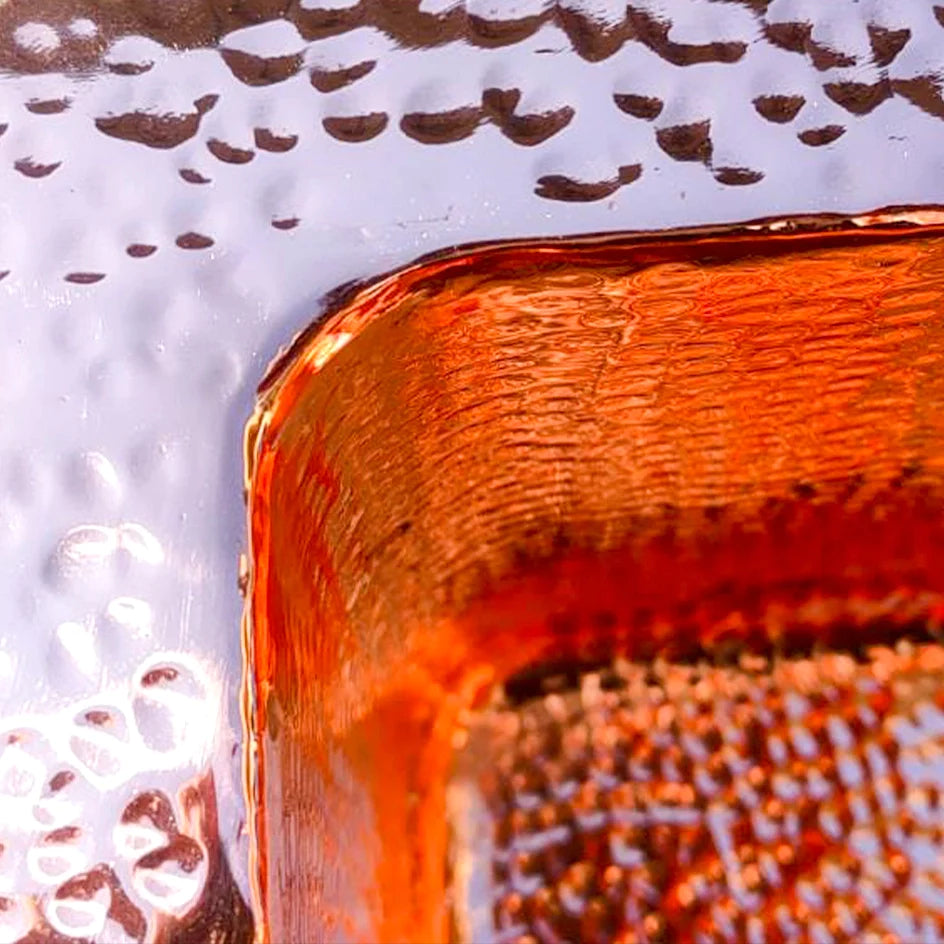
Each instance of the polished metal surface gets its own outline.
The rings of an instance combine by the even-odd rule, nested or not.
[[[857,213],[881,206],[944,203],[941,77],[944,47],[940,10],[927,2],[648,2],[394,3],[335,0],[76,4],[63,0],[9,0],[0,7],[0,412],[0,599],[0,723],[5,734],[0,755],[0,939],[152,940],[203,908],[225,860],[244,896],[249,894],[241,763],[239,554],[246,548],[241,465],[241,432],[269,360],[322,309],[323,293],[443,247],[486,239],[646,229],[811,212]],[[217,859],[212,815],[191,816],[190,790],[209,790],[211,771],[222,860]]]
[[[940,808],[914,791],[944,791],[938,704],[932,691],[942,647],[876,675],[870,647],[937,639],[944,606],[944,409],[944,246],[941,225],[872,219],[493,245],[444,254],[357,288],[272,371],[247,436],[251,560],[248,594],[254,854],[269,941],[449,941],[458,896],[449,883],[448,782],[472,715],[516,679],[624,659],[652,677],[649,701],[685,702],[671,687],[697,663],[712,679],[700,688],[703,707],[721,711],[733,656],[760,656],[785,700],[808,692],[801,684],[838,654],[862,673],[863,690],[843,696],[847,714],[865,689],[878,715],[857,728],[856,752],[875,740],[894,762],[895,807],[868,805],[837,772],[826,743],[815,756],[723,750],[718,794],[705,790],[682,806],[713,823],[705,856],[723,855],[724,880],[681,858],[650,891],[666,908],[666,921],[636,938],[633,921],[608,934],[549,913],[564,851],[591,872],[600,859],[574,852],[570,840],[522,867],[489,935],[464,938],[475,942],[644,941],[856,941],[839,917],[827,934],[777,931],[778,902],[823,892],[830,861],[841,872],[861,931],[896,934],[898,912],[944,929],[944,914],[917,886],[940,880]],[[738,926],[762,784],[788,771],[795,786],[781,797],[790,841],[807,849],[794,866],[753,896],[758,922]],[[841,856],[866,820],[906,868],[877,905],[867,877]],[[611,777],[599,811],[619,817],[620,792],[684,785],[681,767]],[[759,681],[742,707],[760,741],[785,735]],[[522,794],[535,769],[575,787],[589,773],[555,771],[556,758],[543,754],[507,783]],[[672,911],[672,882],[713,883],[686,912]],[[682,720],[638,746],[643,757],[700,728]],[[586,745],[580,722],[564,714],[548,738]],[[624,915],[643,900],[626,888],[604,911]],[[790,740],[824,730],[825,718],[795,719]],[[836,828],[816,823],[836,805],[857,810]],[[604,774],[607,744],[586,749],[586,765]],[[885,789],[883,773],[871,770],[861,787],[872,799]],[[932,805],[922,833],[913,828],[912,806]],[[503,761],[498,749],[478,761],[489,774]],[[600,849],[608,835],[598,822],[586,847]],[[911,748],[929,762],[916,773],[905,758]],[[690,756],[711,757],[714,734]],[[644,824],[662,836],[668,825],[650,817]],[[713,907],[731,894],[731,914]],[[623,707],[643,710],[637,692]]]

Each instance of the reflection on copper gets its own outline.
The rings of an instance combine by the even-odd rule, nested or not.
[[[677,675],[700,663],[720,698],[722,673],[730,659],[770,659],[784,698],[799,685],[807,656],[851,660],[864,677],[875,668],[873,645],[897,646],[913,636],[936,659],[932,636],[944,611],[941,512],[944,489],[944,246],[937,216],[806,221],[738,229],[492,246],[439,256],[338,296],[328,317],[301,337],[268,377],[246,436],[252,555],[246,625],[250,784],[262,938],[273,942],[331,940],[434,941],[455,937],[462,891],[450,882],[459,827],[446,798],[465,746],[512,681],[559,666],[668,666]],[[710,910],[664,920],[682,939],[698,925],[725,939],[724,915]],[[837,843],[814,824],[808,848],[818,863]],[[777,888],[778,900],[795,892],[796,878]],[[894,705],[917,702],[894,689]],[[669,886],[655,889],[667,908]]]
[[[939,750],[944,646],[900,643],[894,648],[876,646],[854,658],[848,652],[769,660],[746,652],[733,664],[626,663],[587,673],[559,671],[540,681],[513,679],[503,700],[469,719],[446,803],[454,835],[449,856],[457,941],[712,942],[888,940],[890,928],[919,927],[934,941],[944,936],[944,914],[936,896],[914,891],[929,875],[923,856],[942,847],[940,798],[914,770],[918,758]],[[905,913],[888,921],[894,908]]]

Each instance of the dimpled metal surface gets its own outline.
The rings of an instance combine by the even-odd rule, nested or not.
[[[575,687],[551,691],[518,704],[500,703],[473,722],[453,794],[459,849],[461,940],[476,942],[630,942],[939,941],[944,933],[941,910],[942,874],[934,852],[941,842],[940,737],[944,724],[939,683],[944,654],[940,645],[873,647],[862,660],[833,652],[809,659],[743,657],[736,665],[624,664],[582,676]]]
[[[3,622],[0,626],[0,941],[247,936],[247,919],[236,905],[216,914],[230,870],[245,895],[247,870],[240,764],[238,555],[245,545],[239,439],[257,382],[274,353],[316,314],[324,292],[446,246],[485,239],[676,226],[818,211],[853,213],[880,206],[942,202],[944,14],[927,2],[653,2],[389,3],[336,0],[76,4],[63,0],[10,0],[0,8],[0,295],[2,299],[0,481]]]
[[[271,940],[428,941],[449,939],[455,888],[449,885],[446,785],[464,724],[497,685],[520,693],[525,679],[619,658],[645,665],[704,661],[715,669],[746,653],[803,661],[812,676],[836,654],[858,656],[874,644],[939,637],[941,612],[943,475],[941,226],[812,229],[796,226],[760,233],[734,229],[491,245],[438,256],[352,290],[269,376],[247,436],[251,533],[248,625],[255,833],[260,896]],[[501,924],[514,941],[621,940],[619,911],[626,911],[628,940],[643,940],[630,919],[641,889],[613,887],[607,931],[544,910]],[[583,848],[557,847],[511,893],[553,892],[562,856],[576,869],[593,868],[598,835]],[[848,839],[806,823],[804,870],[811,873]],[[606,786],[634,791],[647,777],[604,755],[580,775],[600,787],[609,761],[618,767]],[[668,940],[712,939],[711,915],[702,912],[696,926],[683,914],[672,918]],[[752,800],[747,795],[717,799],[740,845]],[[548,738],[581,742],[581,719],[565,712],[548,720]],[[699,698],[723,711],[725,673],[708,671]],[[738,715],[760,732],[776,732],[777,716],[749,702]],[[734,766],[752,761],[762,780],[784,761],[751,748]],[[822,787],[839,797],[851,793],[823,753]],[[909,830],[908,801],[886,814],[885,828],[899,835]],[[554,781],[556,759],[539,750],[530,769]],[[902,703],[916,716],[932,707],[924,686]],[[649,904],[672,889],[671,869],[644,894]],[[672,790],[688,781],[681,768],[652,773]],[[759,895],[761,906],[792,889],[787,879]],[[788,672],[776,682],[784,699],[802,680]],[[900,887],[887,907],[910,909],[909,886]],[[500,751],[485,747],[479,763],[495,773]],[[930,757],[939,747],[933,726],[919,737]],[[937,859],[937,852],[902,844],[899,853]],[[651,729],[641,751],[666,746]],[[581,902],[571,894],[564,909],[580,918]],[[906,688],[909,670],[882,683]],[[728,837],[720,827],[710,834],[722,852]],[[481,924],[465,940],[492,940]],[[716,881],[706,904],[728,894]],[[895,729],[856,732],[899,738]],[[525,825],[521,849],[537,840]]]

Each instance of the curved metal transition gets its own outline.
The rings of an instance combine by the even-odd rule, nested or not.
[[[453,920],[446,793],[458,746],[498,685],[539,665],[620,659],[659,664],[725,659],[732,651],[801,661],[780,680],[802,678],[802,659],[824,647],[853,652],[933,632],[941,615],[944,475],[944,230],[936,212],[852,220],[806,220],[655,235],[510,243],[449,252],[353,290],[275,366],[246,436],[251,555],[246,623],[249,750],[258,900],[267,940],[446,940]],[[844,821],[838,838],[822,828],[814,859],[770,890],[762,905],[814,882],[829,850],[848,843],[853,823]],[[906,698],[900,686],[917,677],[902,657],[888,702],[937,710],[925,684]],[[905,807],[883,819],[882,843],[902,826]],[[922,749],[942,749],[933,724],[915,736]],[[894,906],[916,909],[910,891],[896,886]],[[918,874],[920,855],[903,841],[897,847]],[[881,929],[887,903],[868,912]]]
[[[280,344],[304,327],[332,287],[404,265],[425,252],[490,240],[663,229],[825,211],[852,215],[883,206],[944,202],[940,154],[944,20],[928,0],[836,0],[810,6],[787,0],[513,0],[5,0],[0,6],[0,296],[2,300],[0,492],[0,941],[114,941],[248,936],[248,844],[242,784],[238,559],[246,544],[240,445],[259,379]],[[303,829],[286,863],[316,856]]]

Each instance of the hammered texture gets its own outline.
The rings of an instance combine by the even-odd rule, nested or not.
[[[426,942],[447,939],[445,783],[464,720],[496,682],[619,657],[638,663],[724,661],[744,651],[793,657],[939,633],[944,571],[940,530],[944,488],[942,226],[786,229],[523,242],[447,253],[348,291],[324,323],[305,335],[268,380],[248,437],[251,552],[248,617],[260,895],[273,940]],[[618,940],[619,926],[597,931],[562,918],[541,941]],[[557,717],[547,737],[566,741],[579,722]],[[761,779],[778,773],[780,760],[751,754]],[[558,873],[530,874],[528,888],[553,890]],[[534,912],[522,921],[523,944],[546,917]],[[495,770],[495,751],[484,750],[480,765]],[[723,674],[712,681],[721,711]],[[661,773],[673,789],[687,780]]]
[[[944,191],[940,145],[944,38],[939,10],[924,1],[722,4],[693,0],[625,7],[612,3],[406,4],[401,18],[380,2],[202,3],[197,0],[87,4],[10,0],[0,8],[0,296],[2,300],[0,482],[0,596],[0,716],[7,740],[1,759],[12,804],[2,826],[0,939],[15,941],[38,913],[45,933],[100,941],[134,938],[143,925],[116,918],[127,895],[153,937],[160,914],[176,914],[205,889],[207,872],[195,857],[164,893],[145,890],[113,834],[133,797],[160,788],[173,806],[196,772],[213,769],[220,830],[237,881],[246,889],[237,692],[240,678],[238,556],[244,546],[240,437],[257,382],[270,358],[314,315],[325,291],[450,244],[516,236],[649,228],[815,211],[855,212],[881,205],[940,202]],[[142,678],[160,665],[175,666],[190,688],[141,692]],[[76,796],[51,819],[35,812],[64,771]],[[56,864],[37,854],[52,831],[76,827],[76,838],[54,840]],[[74,880],[98,875],[80,894]]]
[[[473,722],[465,764],[472,768],[453,786],[459,853],[485,874],[467,876],[458,892],[469,917],[465,940],[552,944],[559,942],[736,942],[939,941],[944,935],[944,875],[939,858],[944,716],[939,686],[944,650],[938,644],[874,648],[861,659],[830,652],[806,659],[742,657],[740,665],[626,664],[583,675],[576,688],[555,690],[518,704],[505,700]],[[491,855],[468,855],[484,841]]]

